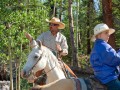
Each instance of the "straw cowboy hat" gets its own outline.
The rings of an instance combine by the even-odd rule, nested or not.
[[[58,29],[64,29],[65,28],[65,24],[61,22],[59,18],[54,17],[50,20],[46,19],[46,22],[55,24],[59,24]]]
[[[96,40],[96,35],[97,35],[102,32],[105,31],[109,31],[109,35],[113,34],[115,31],[114,29],[108,27],[106,24],[102,23],[101,24],[97,24],[94,29],[94,34],[91,39],[93,42]]]

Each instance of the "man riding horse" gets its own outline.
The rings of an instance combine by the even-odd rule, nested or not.
[[[50,20],[46,20],[49,24],[49,30],[46,32],[45,32],[38,36],[39,37],[35,40],[37,40],[41,41],[43,45],[49,48],[57,58],[61,61],[61,56],[66,56],[68,53],[68,48],[67,41],[65,36],[59,32],[61,28],[62,29],[66,28],[65,27],[65,24],[61,22],[59,18],[54,17]],[[33,40],[32,36],[28,33],[25,33],[27,39],[29,39],[31,47],[33,46]],[[67,67],[68,72],[69,71],[75,78],[76,76],[68,66],[64,63],[65,64],[63,64],[66,69]]]

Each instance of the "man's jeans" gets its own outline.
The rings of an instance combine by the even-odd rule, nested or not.
[[[108,90],[120,90],[120,82],[117,78],[116,80],[113,80],[106,84],[105,85],[107,86]]]

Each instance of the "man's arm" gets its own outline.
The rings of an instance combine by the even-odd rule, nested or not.
[[[68,47],[66,37],[63,37],[63,38],[60,44],[62,50],[59,50],[60,55],[65,56],[68,54]]]
[[[57,50],[61,57],[62,54],[62,56],[66,56],[68,54],[68,50],[64,48],[62,50],[62,46],[61,48],[60,44],[56,43],[56,46]]]

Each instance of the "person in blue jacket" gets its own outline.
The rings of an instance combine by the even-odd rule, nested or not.
[[[120,50],[117,52],[107,43],[109,39],[109,36],[115,32],[115,30],[110,28],[105,24],[103,23],[99,23],[101,24],[97,24],[94,29],[94,34],[91,39],[93,42],[94,40],[94,45],[90,55],[90,63],[93,69],[95,77],[96,78],[103,84],[105,84],[107,86],[108,90],[120,90],[120,81],[118,79],[119,74],[117,72],[117,68],[120,64]]]

